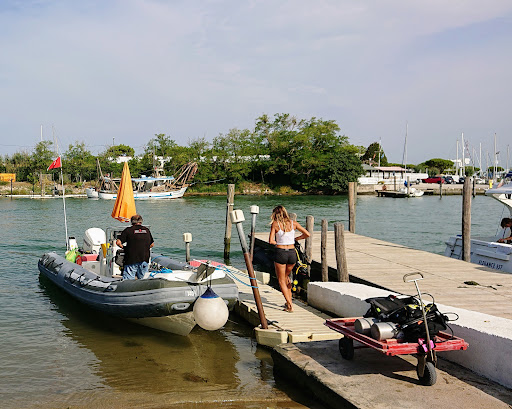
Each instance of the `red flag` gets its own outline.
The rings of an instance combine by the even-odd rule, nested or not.
[[[60,168],[61,166],[61,158],[60,156],[48,167],[47,171],[48,171],[55,168]]]

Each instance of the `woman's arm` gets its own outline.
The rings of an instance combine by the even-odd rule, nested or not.
[[[295,229],[302,233],[302,234],[296,237],[295,236],[295,240],[301,240],[310,237],[310,233],[303,227],[298,223],[297,222],[293,222],[295,223]]]
[[[271,226],[271,229],[269,237],[269,244],[274,245],[276,245],[277,244],[275,238],[276,232],[277,232],[276,228],[276,224],[274,221]]]

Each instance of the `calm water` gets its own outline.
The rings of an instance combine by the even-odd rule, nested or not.
[[[300,408],[315,405],[292,384],[274,379],[269,351],[256,346],[250,327],[233,316],[223,330],[207,332],[197,328],[186,338],[163,333],[109,318],[82,307],[39,277],[36,260],[45,252],[51,250],[63,252],[65,246],[61,200],[2,199],[0,203],[0,229],[3,233],[0,243],[0,294],[3,309],[0,318],[0,408],[106,407],[112,408],[131,407],[220,407],[239,408],[285,407]],[[444,252],[444,242],[450,234],[461,232],[461,196],[397,199],[359,196],[357,206],[357,233],[437,253]],[[184,260],[183,232],[193,234],[192,257],[222,260],[226,197],[191,197],[171,201],[137,202],[137,209],[152,228],[156,252]],[[331,223],[348,220],[346,197],[302,197],[235,197],[235,208],[241,208],[246,215],[245,232],[250,230],[249,205],[256,204],[261,207],[256,231],[267,231],[271,209],[280,202],[297,215],[303,224],[307,214],[314,215],[317,230],[323,217]],[[83,232],[88,227],[106,227],[119,223],[110,218],[113,202],[82,199],[67,199],[69,235],[76,235],[80,245]],[[493,235],[503,214],[502,206],[490,198],[478,196],[473,202],[472,223],[473,234]],[[233,230],[232,264],[243,268],[243,258],[235,230]]]

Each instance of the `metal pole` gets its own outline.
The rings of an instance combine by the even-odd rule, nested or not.
[[[66,245],[66,249],[69,250],[69,241],[68,234],[67,221],[66,210],[65,195],[65,191],[63,177],[62,165],[60,168],[61,178],[63,193],[63,201],[64,219],[65,225]]]
[[[253,260],[254,253],[255,237],[255,230],[257,214],[259,214],[259,206],[253,204],[250,208],[251,216],[252,214],[251,227],[251,238],[250,253],[251,263]]]
[[[245,262],[250,280],[254,298],[256,304],[261,325],[262,329],[268,329],[268,325],[265,316],[257,282],[244,233],[242,223],[245,219],[242,210],[235,210],[230,213],[230,219],[232,223],[236,224],[237,229],[242,249],[244,256]]]

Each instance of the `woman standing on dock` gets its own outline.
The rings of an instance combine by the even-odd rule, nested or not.
[[[296,240],[306,239],[310,236],[309,232],[298,223],[291,220],[284,206],[278,205],[273,210],[271,217],[271,229],[269,239],[269,243],[276,246],[275,250],[274,265],[280,288],[286,300],[285,311],[289,312],[293,312],[292,295],[291,289],[292,287],[292,281],[290,276],[297,261],[297,256],[294,245]],[[295,238],[295,230],[299,230],[302,234]]]

